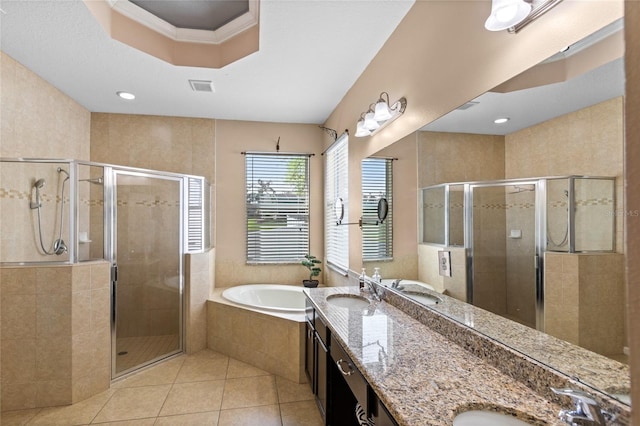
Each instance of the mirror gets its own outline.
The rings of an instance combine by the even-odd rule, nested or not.
[[[388,202],[386,198],[380,198],[378,202],[377,211],[378,222],[381,224],[383,223],[387,216],[389,207]]]
[[[337,198],[335,201],[334,207],[334,211],[336,222],[337,225],[341,225],[344,218],[344,204],[342,198]]]
[[[447,295],[466,303],[470,272],[465,265],[473,253],[466,247],[462,232],[462,207],[465,202],[462,185],[451,186],[447,195],[441,189],[433,192],[434,202],[422,199],[419,223],[429,215],[438,220],[445,201],[455,210],[439,230],[449,227],[448,245],[440,233],[429,237],[439,242],[418,246],[418,279],[445,293],[445,302],[428,306],[535,359],[623,402],[628,404],[629,371],[626,362],[624,255],[624,186],[622,169],[624,150],[623,120],[624,72],[622,25],[620,21],[488,92],[424,127],[412,138],[406,138],[397,144],[417,144],[418,160],[418,190],[446,183],[477,182],[573,175],[615,176],[614,197],[582,196],[576,185],[574,198],[577,228],[590,229],[596,226],[588,213],[580,217],[583,206],[596,205],[598,213],[615,217],[615,243],[613,251],[573,253],[550,248],[547,236],[542,236],[544,252],[536,264],[544,276],[544,312],[531,312],[544,316],[543,332],[587,349],[589,356],[576,357],[569,362],[555,357],[546,338],[533,339],[525,343],[513,333],[497,333],[493,326],[481,321],[470,321],[458,310],[447,308]],[[504,188],[485,188],[487,214],[482,218],[488,223],[508,209],[530,210],[537,202],[534,191],[523,191],[511,185]],[[506,220],[498,231],[505,234],[500,251],[517,254],[530,232],[526,229],[537,219],[529,214],[528,221],[518,225]],[[490,277],[501,267],[500,279],[518,279],[523,275],[489,250],[487,261],[491,267],[484,272]],[[547,210],[569,213],[566,189],[558,182],[558,197],[550,200]],[[451,278],[438,275],[437,252],[444,248],[451,252]],[[613,334],[621,337],[615,351],[601,349],[598,344]],[[619,326],[606,329],[599,327],[598,320],[620,314]],[[554,242],[562,241],[566,224],[554,223],[550,228]],[[409,221],[398,221],[395,231],[410,228],[422,239],[424,232]],[[513,264],[528,270],[534,268],[533,257],[519,257]],[[581,310],[590,314],[576,317],[584,293],[595,299]],[[578,71],[568,63],[579,59],[584,66]],[[603,301],[610,299],[613,294],[617,304],[604,307]],[[495,124],[493,120],[500,117],[510,118],[504,124]],[[513,297],[517,306],[518,291],[501,297]],[[476,244],[487,241],[475,232]],[[485,295],[497,297],[493,289]],[[384,278],[413,278],[389,275]],[[606,239],[613,233],[608,225]],[[494,234],[498,228],[485,230]],[[498,268],[496,262],[506,265]],[[531,188],[523,184],[519,188]]]

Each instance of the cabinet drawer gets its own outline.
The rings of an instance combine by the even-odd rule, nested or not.
[[[366,413],[370,413],[370,410],[368,398],[368,385],[366,381],[352,361],[350,357],[332,335],[331,340],[330,353],[332,358],[348,385],[351,391]]]

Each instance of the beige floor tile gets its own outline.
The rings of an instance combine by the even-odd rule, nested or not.
[[[11,411],[2,412],[0,419],[1,419],[0,424],[6,426],[20,426],[26,424],[42,410],[38,408],[39,409],[31,409]]]
[[[140,419],[134,420],[129,420],[113,422],[99,423],[101,425],[106,426],[104,425],[113,426],[153,426],[157,418],[153,417],[151,418]],[[96,424],[95,422],[91,424]]]
[[[198,425],[215,426],[218,424],[219,410],[210,412],[190,414],[162,417],[158,417],[154,425],[155,426],[194,426]]]
[[[222,410],[218,422],[218,426],[253,426],[257,425],[264,426],[282,426],[278,405],[267,405],[267,406]]]
[[[220,410],[225,383],[224,379],[216,381],[196,382],[188,383],[174,384],[169,393],[160,413],[161,416],[194,413]]]
[[[227,409],[248,407],[264,405],[277,404],[277,393],[275,383],[275,376],[257,376],[259,377],[228,379],[226,381],[222,404],[222,410]]]
[[[174,383],[180,383],[202,381],[207,381],[225,379],[228,366],[229,358],[225,356],[189,356],[184,362]],[[212,351],[207,351],[213,354],[216,354]]]
[[[229,358],[229,363],[227,373],[227,378],[233,378],[252,377],[259,376],[270,375],[270,373],[255,367],[249,364],[236,360],[232,358]]]
[[[157,416],[171,388],[171,385],[153,386],[118,389],[93,421],[96,423],[140,419]]]
[[[309,383],[305,383],[301,384],[293,382],[280,376],[276,376],[276,382],[279,402],[283,403],[300,401],[315,400]]]
[[[115,392],[115,390],[110,389],[76,404],[59,407],[44,408],[32,419],[29,425],[40,425],[44,426],[63,425],[80,425],[89,424],[96,416],[109,400]]]
[[[315,401],[301,401],[289,403],[280,404],[280,410],[282,421],[282,426],[322,426],[324,423]]]
[[[177,358],[164,362],[147,370],[135,374],[112,384],[111,388],[119,388],[143,386],[149,386],[167,384],[173,384],[186,358],[185,355]]]

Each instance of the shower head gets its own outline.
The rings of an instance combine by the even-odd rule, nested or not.
[[[43,178],[36,180],[33,186],[33,187],[37,189],[41,189],[45,184],[45,179]]]

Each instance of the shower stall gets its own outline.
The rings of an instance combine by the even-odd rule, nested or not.
[[[108,261],[111,269],[111,380],[140,368],[183,351],[184,271],[184,254],[200,253],[210,247],[210,185],[203,177],[74,160],[34,159],[3,159],[0,163],[0,204],[1,226],[0,259],[2,267],[32,268],[87,264],[93,261]]]
[[[578,253],[615,251],[615,177],[563,176],[478,182],[447,183],[421,189],[421,242],[463,249],[466,255],[466,301],[487,310],[540,330],[545,330],[545,287],[543,270],[544,254],[548,252]]]

